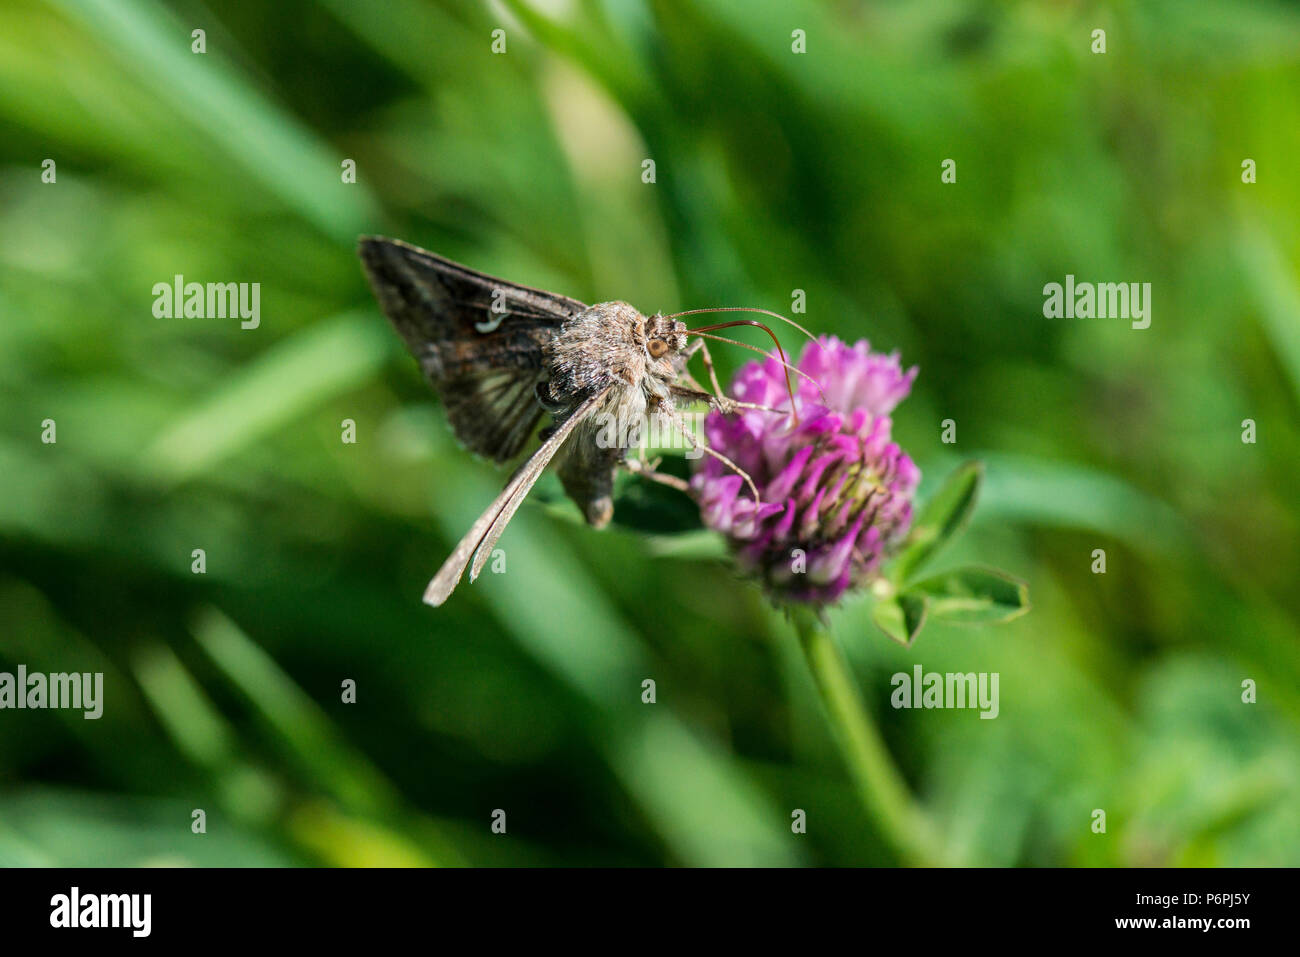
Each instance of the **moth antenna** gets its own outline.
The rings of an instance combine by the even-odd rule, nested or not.
[[[818,343],[816,337],[801,325],[785,316],[766,309],[754,307],[715,307],[689,310],[664,317],[670,319],[677,318],[682,316],[707,313],[745,311],[763,314],[780,320],[795,328],[813,342]]]
[[[757,320],[732,320],[727,322],[719,323],[692,330],[687,329],[687,334],[698,334],[705,333],[720,329],[744,325],[756,327],[763,329],[773,341],[780,356],[791,404],[791,415],[795,426],[799,424],[794,391],[790,375],[791,366],[778,339],[770,328]]]
[[[770,354],[759,348],[752,345],[728,338],[690,330],[690,335],[698,335],[702,338],[737,346],[772,359]],[[791,364],[781,362],[785,369],[806,380],[816,387],[824,405],[826,401],[825,393],[816,379]]]

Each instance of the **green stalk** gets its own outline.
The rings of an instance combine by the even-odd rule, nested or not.
[[[892,760],[881,734],[863,704],[844,657],[815,611],[797,608],[792,615],[806,662],[817,686],[831,731],[863,806],[875,825],[904,863],[914,866],[941,866],[948,863],[934,825],[910,794],[904,779]]]

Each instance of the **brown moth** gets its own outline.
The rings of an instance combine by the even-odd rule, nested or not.
[[[687,361],[704,341],[686,339],[739,321],[690,330],[676,316],[644,315],[626,302],[614,301],[592,305],[483,274],[412,245],[383,237],[362,237],[357,251],[381,308],[406,343],[444,403],[452,429],[467,449],[502,464],[520,452],[544,413],[553,416],[553,424],[541,432],[541,445],[517,468],[501,492],[466,533],[426,589],[423,601],[437,607],[447,599],[469,566],[471,582],[478,576],[500,535],[546,466],[555,458],[562,485],[593,527],[604,527],[613,515],[612,489],[617,469],[625,465],[685,490],[685,483],[627,459],[628,449],[638,442],[637,426],[648,414],[664,414],[695,444],[676,412],[676,400],[703,401],[728,411],[744,404],[723,398],[710,362],[708,367],[716,395],[703,390],[686,371]],[[616,423],[613,442],[601,424]]]

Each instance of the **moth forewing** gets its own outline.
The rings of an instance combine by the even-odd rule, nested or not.
[[[472,558],[471,581],[476,579],[502,532],[557,451],[582,421],[604,402],[612,387],[607,387],[580,404],[556,429],[552,435],[521,465],[492,504],[482,513],[456,547],[426,588],[423,601],[435,607],[442,604],[458,584]]]
[[[528,474],[525,484],[521,484],[515,495],[505,502],[477,548],[470,574],[471,581],[475,580],[481,571],[499,537],[550,460],[560,448],[594,411],[600,408],[614,387],[609,386],[585,401],[558,426],[556,430],[528,461],[524,467]],[[542,456],[543,449],[547,455]]]
[[[565,320],[584,311],[584,303],[481,273],[413,245],[382,237],[361,237],[357,251],[377,301],[443,401],[449,421],[459,440],[472,451],[502,464],[518,455],[543,413],[534,392],[546,378],[542,351]]]

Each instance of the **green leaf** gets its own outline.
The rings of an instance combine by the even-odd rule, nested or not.
[[[927,503],[914,523],[901,552],[894,565],[893,577],[896,582],[904,582],[964,528],[974,510],[984,473],[982,462],[968,462],[956,469]]]
[[[987,455],[988,480],[980,490],[979,506],[982,520],[1078,529],[1093,531],[1121,540],[1144,552],[1176,553],[1193,547],[1194,537],[1187,519],[1167,503],[1138,489],[1122,477],[1077,464],[1045,460],[1031,456],[993,453]]]
[[[910,647],[926,621],[930,601],[925,595],[901,594],[888,599],[877,601],[872,610],[873,620],[888,636],[905,647]]]
[[[333,397],[357,388],[371,379],[394,352],[393,338],[369,310],[354,310],[316,323],[282,339],[226,378],[162,433],[140,457],[140,474],[163,484],[179,483],[200,474]]]
[[[721,535],[711,530],[701,529],[669,535],[648,535],[642,536],[643,545],[647,553],[658,558],[669,558],[681,561],[716,561],[726,559],[729,553],[726,543]]]
[[[912,584],[902,596],[928,600],[930,611],[938,621],[960,624],[989,624],[1006,622],[1026,613],[1030,607],[1027,584],[1003,572],[983,567],[966,566]]]
[[[319,184],[339,182],[338,158],[327,138],[305,126],[291,110],[284,109],[261,91],[266,77],[259,71],[252,76],[233,59],[225,57],[214,33],[211,51],[197,57],[190,52],[190,23],[160,5],[138,0],[63,0],[58,4],[69,16],[83,23],[132,75],[153,90],[159,102],[173,107],[250,181],[259,182],[300,216],[350,249],[357,236],[379,216],[378,204],[363,182],[342,189],[325,189]],[[177,133],[188,138],[188,128]]]

